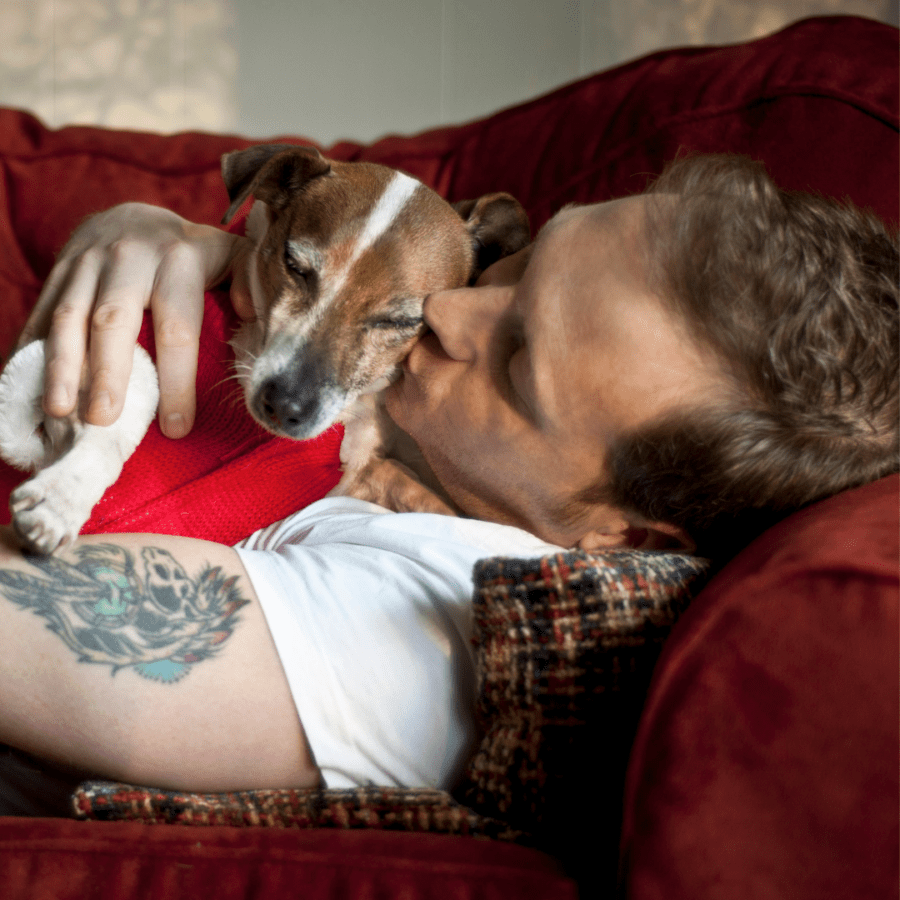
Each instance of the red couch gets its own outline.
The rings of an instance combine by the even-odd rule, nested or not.
[[[580,773],[586,783],[607,778],[622,809],[618,890],[630,898],[866,898],[897,895],[898,819],[898,479],[892,477],[812,506],[772,528],[715,576],[676,625],[656,666],[625,775],[606,766]],[[766,39],[732,47],[667,50],[591,77],[478,122],[362,145],[343,142],[324,151],[333,158],[373,160],[404,168],[455,200],[495,190],[507,190],[522,200],[536,227],[565,202],[601,200],[637,191],[678,151],[739,152],[763,159],[780,185],[848,198],[898,222],[898,31],[873,21],[838,17],[807,20]],[[605,832],[593,834],[587,814],[577,861],[513,843],[457,836],[358,830],[171,826],[57,819],[0,818],[0,885],[10,898],[115,897],[575,897],[579,878],[584,894],[616,892],[611,880],[591,878],[595,843],[612,840]],[[0,109],[0,288],[3,298],[0,350],[8,349],[67,233],[89,212],[134,198],[168,206],[197,221],[217,222],[227,204],[218,173],[220,153],[249,144],[239,137],[196,134],[161,136],[78,128],[49,131],[27,113]],[[336,477],[335,435],[306,447],[275,445],[249,430],[233,450],[230,421],[173,450],[153,431],[139,452],[141,459],[91,521],[91,529],[174,531],[230,540],[325,492]],[[279,491],[241,491],[238,473],[260,462],[280,485]],[[213,331],[228,319],[227,304],[211,297],[206,314]],[[1,488],[7,491],[18,476],[4,469]]]

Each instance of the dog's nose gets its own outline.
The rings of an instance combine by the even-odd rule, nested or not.
[[[268,423],[278,431],[292,438],[304,438],[317,417],[319,403],[316,392],[302,382],[282,376],[273,376],[262,385],[257,395],[257,412],[260,419]]]

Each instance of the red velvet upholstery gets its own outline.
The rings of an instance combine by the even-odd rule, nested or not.
[[[406,900],[530,900],[576,900],[575,884],[559,875],[552,860],[532,850],[510,844],[447,836],[380,832],[288,831],[270,829],[140,825],[135,823],[84,823],[65,820],[0,819],[0,894],[7,900],[84,900],[91,897],[128,900],[166,900],[208,898],[218,900],[276,900],[301,897],[305,900],[335,900],[339,898],[402,898]]]
[[[676,629],[660,664],[633,755],[625,804],[624,861],[627,891],[632,898],[849,897],[896,896],[897,858],[897,484],[893,479],[813,507],[769,533],[726,568]],[[895,222],[898,216],[898,32],[859,18],[807,20],[770,38],[735,47],[664,51],[477,122],[363,146],[344,142],[327,151],[336,158],[373,160],[405,168],[453,199],[504,189],[521,198],[537,227],[564,202],[597,200],[636,191],[679,150],[742,152],[763,159],[781,185],[851,198]],[[11,897],[134,896],[147,883],[157,896],[295,896],[304,885],[322,897],[567,896],[572,884],[552,874],[545,858],[528,850],[457,838],[401,834],[317,834],[53,821],[0,821],[0,884]],[[218,173],[220,153],[250,143],[239,138],[196,134],[161,137],[78,127],[51,132],[25,113],[0,109],[0,289],[4,302],[0,349],[8,348],[68,232],[88,213],[128,199],[164,204],[195,220],[216,222],[227,204]],[[277,448],[247,432],[235,448],[215,421],[190,444],[150,436],[124,477],[110,527],[218,528],[223,516],[198,515],[198,506],[228,512],[240,502],[245,525],[272,514],[257,503],[260,492],[236,497],[237,471],[276,457],[269,476],[310,500],[325,490],[335,471],[336,437],[310,447]],[[207,322],[213,343],[228,333],[211,297]],[[196,447],[210,435],[205,458]],[[296,486],[305,471],[312,487]]]
[[[898,505],[900,480],[894,476],[816,504],[778,524],[746,549],[703,590],[685,614],[662,653],[631,757],[623,840],[630,894],[635,900],[767,897],[857,899],[897,896],[898,804]]]

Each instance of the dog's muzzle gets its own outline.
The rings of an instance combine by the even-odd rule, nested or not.
[[[345,397],[316,361],[307,360],[285,371],[280,372],[265,379],[255,392],[251,410],[258,421],[270,430],[296,440],[312,438],[331,425],[346,403]]]

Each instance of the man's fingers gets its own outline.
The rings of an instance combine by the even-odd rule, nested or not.
[[[37,300],[16,343],[16,350],[33,340],[47,337],[52,327],[52,321],[57,307],[63,299],[71,305],[78,305],[86,318],[96,294],[97,281],[102,267],[102,250],[89,239],[85,240],[84,231],[90,236],[93,220],[89,218],[76,232],[60,253],[44,284]],[[80,303],[67,294],[74,279],[80,286]]]
[[[162,314],[154,313],[158,371],[160,388],[159,422],[163,433],[170,438],[181,438],[190,431],[194,423],[196,402],[196,380],[199,338],[199,324],[186,320],[177,312],[169,310]]]
[[[102,277],[90,326],[90,385],[86,420],[92,424],[109,425],[119,417],[123,406],[132,367],[134,348],[140,328],[144,309],[149,302],[152,288],[152,269],[141,255],[132,253],[107,265]]]
[[[253,303],[249,280],[249,267],[251,260],[251,247],[248,243],[241,246],[233,261],[232,268],[232,278],[230,292],[231,303],[237,315],[244,321],[250,321],[256,318],[256,312]]]
[[[72,263],[60,261],[53,269],[44,284],[37,301],[31,311],[25,324],[16,341],[15,348],[17,350],[33,341],[47,336],[53,312],[59,299],[61,292],[68,280]]]
[[[75,408],[82,376],[87,340],[88,319],[95,299],[101,264],[96,255],[86,255],[68,266],[60,267],[60,278],[52,277],[38,301],[50,304],[43,308],[33,322],[38,329],[36,336],[46,335],[45,354],[45,386],[43,408],[50,415],[65,416]],[[50,319],[45,325],[44,317]]]
[[[162,432],[168,437],[175,439],[185,436],[193,427],[196,409],[196,393],[195,386],[197,367],[197,350],[195,344],[193,349],[185,348],[179,351],[170,348],[163,363],[158,361],[158,368],[160,387],[159,421]]]
[[[123,407],[132,368],[133,353],[144,310],[150,305],[153,309],[161,390],[160,415],[163,432],[174,437],[190,431],[195,415],[196,360],[205,288],[227,275],[236,256],[250,242],[210,226],[193,224],[170,211],[143,204],[122,204],[88,219],[76,230],[54,267],[20,337],[18,347],[36,338],[48,337],[44,410],[54,415],[67,415],[79,401],[79,391],[88,391],[85,419],[92,424],[112,424]],[[82,385],[85,355],[89,355],[90,384]]]
[[[159,422],[163,433],[170,438],[181,438],[190,431],[194,422],[196,406],[196,379],[199,339],[203,315],[204,297],[203,271],[189,251],[183,249],[169,254],[159,271],[151,302],[160,388]]]

